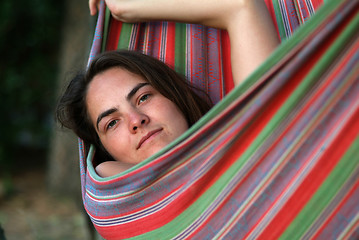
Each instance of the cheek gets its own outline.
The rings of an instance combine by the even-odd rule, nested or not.
[[[126,138],[124,134],[116,134],[114,133],[100,139],[104,147],[111,156],[116,160],[122,160],[119,158],[123,158],[123,156],[127,154],[131,148],[130,144],[130,140]]]
[[[179,137],[181,135],[189,128],[188,125],[187,121],[184,116],[180,111],[179,114],[177,116],[175,123],[175,130],[177,134],[176,134],[177,136],[175,137]]]
[[[162,111],[162,115],[163,117],[170,127],[173,133],[178,137],[188,129],[188,124],[186,119],[184,115],[178,108],[175,104],[168,100],[168,101],[164,107],[165,111]]]

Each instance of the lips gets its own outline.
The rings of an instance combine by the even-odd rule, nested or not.
[[[148,133],[148,134],[141,138],[141,139],[137,147],[137,151],[142,145],[142,144],[154,135],[158,133],[164,129],[161,128],[159,129],[157,129]]]

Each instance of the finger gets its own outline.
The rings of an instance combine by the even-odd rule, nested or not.
[[[96,14],[97,12],[97,10],[98,0],[89,0],[89,5],[90,13],[92,16]]]

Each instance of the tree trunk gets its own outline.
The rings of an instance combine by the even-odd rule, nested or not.
[[[86,66],[91,46],[94,29],[94,20],[89,13],[87,0],[75,0],[77,1],[66,0],[65,5],[65,12],[61,47],[60,56],[60,63],[58,83],[58,94],[64,90],[66,84],[77,71],[82,69]],[[56,123],[52,135],[51,148],[49,156],[47,177],[48,186],[51,192],[58,194],[75,197],[81,201],[80,186],[80,176],[78,154],[77,138],[70,130],[60,129]]]

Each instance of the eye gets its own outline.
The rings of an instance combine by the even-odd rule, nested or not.
[[[147,101],[150,96],[150,94],[145,94],[139,98],[138,104],[140,104],[146,101],[146,99]]]
[[[113,128],[116,124],[117,124],[118,120],[112,120],[112,122],[111,120],[107,126],[106,125],[106,130]]]

